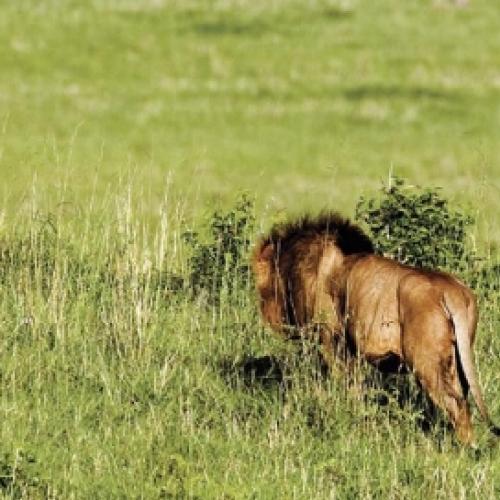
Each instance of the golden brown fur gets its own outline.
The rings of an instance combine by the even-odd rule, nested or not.
[[[474,295],[465,285],[449,274],[413,268],[383,257],[373,255],[370,240],[356,227],[334,214],[275,229],[257,245],[253,259],[253,264],[263,317],[276,330],[286,334],[290,327],[299,332],[308,332],[308,326],[314,325],[319,334],[326,362],[331,363],[336,339],[342,338],[370,362],[382,369],[404,367],[411,369],[434,403],[446,412],[461,441],[470,442],[473,436],[467,394],[469,387],[483,417],[494,432],[499,433],[491,422],[481,392],[473,359],[472,349],[477,321],[477,310]]]
[[[371,242],[361,229],[335,213],[324,213],[316,218],[304,217],[292,223],[275,226],[267,236],[259,241],[254,250],[252,261],[260,303],[261,314],[273,329],[288,337],[307,334],[311,325],[322,325],[319,329],[325,357],[328,363],[332,362],[334,337],[340,334],[340,322],[332,300],[329,279],[333,271],[340,263],[343,256],[361,252],[373,253],[373,247]]]

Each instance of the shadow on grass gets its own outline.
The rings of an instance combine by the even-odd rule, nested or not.
[[[416,100],[419,99],[446,100],[454,100],[459,97],[458,94],[436,89],[416,86],[410,87],[391,85],[382,85],[366,85],[354,87],[345,90],[343,94],[347,99],[354,100],[360,100],[368,98],[404,99]]]
[[[275,388],[285,392],[289,385],[290,381],[285,378],[283,362],[273,356],[265,356],[259,357],[247,356],[238,361],[229,359],[223,359],[219,364],[220,372],[223,378],[231,388],[236,388],[242,386],[246,388],[258,388],[267,390]]]
[[[354,11],[345,9],[338,8],[331,6],[333,7],[328,7],[324,8],[321,12],[324,17],[334,20],[339,20],[349,18],[354,15]]]
[[[239,36],[260,36],[269,30],[268,26],[264,23],[257,20],[245,22],[239,21],[233,21],[220,19],[212,21],[201,22],[194,25],[194,31],[201,35],[214,36],[222,36],[226,35]]]
[[[284,28],[276,23],[271,16],[257,15],[249,19],[244,19],[231,17],[206,20],[201,21],[193,24],[192,27],[195,32],[201,35],[212,36],[225,36],[223,35],[257,37],[269,33],[276,32],[277,28]],[[308,11],[309,16],[320,17],[332,21],[338,21],[347,19],[353,16],[353,11],[334,7],[329,7],[315,11]],[[300,28],[301,23],[293,17],[287,20],[290,28]],[[303,14],[301,10],[301,21]]]
[[[364,399],[367,404],[377,406],[383,409],[394,403],[401,410],[410,414],[416,415],[415,425],[424,433],[435,437],[438,446],[444,443],[446,435],[453,432],[449,423],[434,406],[424,391],[418,388],[414,380],[408,374],[390,375],[383,375],[375,369],[370,368],[369,372],[362,377],[361,387],[365,394]],[[286,366],[284,361],[272,355],[258,357],[247,356],[237,361],[227,358],[220,361],[219,366],[220,374],[230,388],[272,392],[277,391],[283,399],[292,386],[293,368]],[[328,370],[322,363],[314,371],[320,383],[330,377]],[[347,386],[355,384],[351,374],[346,372]],[[310,426],[317,425],[312,420]]]

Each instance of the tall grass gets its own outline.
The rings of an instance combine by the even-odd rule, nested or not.
[[[5,496],[16,498],[294,498],[499,498],[500,457],[481,424],[477,423],[479,453],[457,446],[446,426],[439,421],[423,432],[425,406],[412,384],[394,381],[387,387],[372,370],[360,363],[359,370],[349,377],[341,372],[328,376],[321,372],[314,347],[288,344],[270,334],[260,323],[253,294],[246,284],[231,291],[230,297],[221,289],[221,300],[211,301],[206,294],[191,292],[189,261],[192,249],[181,235],[193,225],[178,215],[181,209],[166,202],[156,227],[144,227],[135,213],[129,192],[113,201],[116,212],[103,218],[97,207],[83,211],[78,221],[61,213],[50,216],[34,209],[2,228],[0,255],[0,433],[0,489]],[[499,420],[499,292],[493,286],[481,306],[483,313],[476,350],[484,389],[494,417]]]

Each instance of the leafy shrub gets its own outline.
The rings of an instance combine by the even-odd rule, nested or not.
[[[228,212],[215,211],[211,216],[209,222],[209,236],[207,242],[202,242],[199,233],[193,231],[185,232],[184,237],[185,241],[191,246],[192,252],[188,262],[189,268],[189,287],[195,295],[201,294],[205,295],[210,303],[218,303],[223,292],[231,299],[238,287],[246,287],[250,280],[250,272],[248,262],[248,254],[255,221],[253,202],[244,194]]]
[[[368,226],[375,246],[379,252],[407,264],[430,268],[441,268],[462,271],[466,269],[477,259],[467,237],[467,229],[474,221],[473,217],[459,210],[450,209],[448,201],[441,196],[438,189],[407,186],[402,179],[393,178],[389,185],[382,188],[382,196],[378,199],[372,198],[368,199],[360,198],[356,208],[356,219]]]

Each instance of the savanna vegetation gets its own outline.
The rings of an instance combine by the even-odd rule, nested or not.
[[[23,0],[0,3],[0,379],[0,492],[7,498],[494,498],[500,497],[500,449],[476,417],[477,449],[463,448],[410,380],[394,379],[388,384],[362,362],[350,376],[324,374],[315,347],[277,339],[260,321],[247,259],[253,240],[273,223],[302,212],[329,207],[356,219],[371,235],[379,251],[405,262],[451,270],[469,283],[478,296],[481,315],[475,347],[481,382],[493,418],[500,423],[500,295],[498,201],[499,187],[500,71],[498,67],[500,10],[494,0],[474,0],[464,9],[450,1],[276,0]]]

